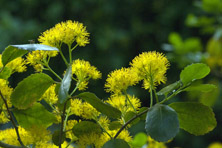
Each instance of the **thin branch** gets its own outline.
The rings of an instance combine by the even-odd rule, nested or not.
[[[16,146],[7,144],[0,141],[0,147],[7,148],[25,148],[21,146]]]
[[[128,124],[129,124],[134,120],[144,114],[148,112],[149,108],[144,111],[136,115],[125,123],[119,130],[114,137],[115,140],[122,131],[123,129],[124,131],[125,126],[126,128]]]
[[[61,148],[62,139],[63,135],[63,131],[64,127],[63,129],[64,125],[65,115],[66,109],[66,105],[68,100],[67,100],[64,105],[62,117],[62,121],[60,130],[59,143],[59,148]]]
[[[12,114],[9,109],[7,102],[3,95],[1,91],[0,92],[1,97],[3,100],[7,110],[10,117],[9,118],[12,123],[14,127],[18,138],[17,139],[21,145],[22,147],[26,147],[25,146],[21,140],[19,133],[18,128],[13,118]]]

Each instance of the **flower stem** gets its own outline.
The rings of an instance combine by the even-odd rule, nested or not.
[[[155,89],[153,89],[155,95],[156,101],[156,103],[159,103],[159,100]]]
[[[135,108],[129,98],[126,91],[124,91],[124,93],[128,102],[129,102],[135,113],[137,112]]]
[[[1,91],[0,90],[0,95],[3,100],[6,107],[7,111],[9,115],[9,118],[13,125],[15,129],[17,135],[17,139],[22,147],[26,148],[26,147],[23,143],[20,137],[20,136],[17,125],[16,124],[13,118],[12,114],[9,109],[7,102],[3,95]]]
[[[67,101],[69,100],[67,100],[64,105],[62,116],[62,121],[60,130],[59,141],[59,148],[61,148],[62,140],[63,134],[64,128],[63,130],[64,124],[65,116]]]
[[[96,120],[97,124],[99,124],[99,125],[106,134],[107,134],[112,140],[113,138],[103,126]]]
[[[150,107],[154,106],[153,105],[153,98],[152,89],[152,85],[150,88]]]
[[[114,139],[116,139],[120,133],[124,130],[125,126],[126,128],[128,124],[129,124],[134,120],[139,117],[148,112],[149,108],[140,113],[136,115],[126,122],[119,130],[114,137]]]
[[[54,72],[48,64],[49,63],[44,62],[44,64],[50,72],[54,74],[58,79],[62,81],[62,78]]]
[[[67,68],[69,64],[68,63],[61,50],[60,48],[59,50],[60,54],[63,60],[67,66]]]

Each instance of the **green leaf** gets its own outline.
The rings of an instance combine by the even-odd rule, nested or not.
[[[122,126],[122,124],[118,121],[112,121],[109,125],[109,129],[111,130],[115,130],[121,128]]]
[[[208,75],[210,71],[210,69],[206,64],[200,63],[195,63],[197,64],[192,64],[184,68],[180,74],[180,78],[184,86],[185,86],[195,80],[204,78],[204,77]]]
[[[134,138],[131,143],[133,147],[138,148],[140,148],[147,143],[147,135],[145,133],[139,132],[141,133],[136,134]]]
[[[130,111],[126,113],[124,117],[126,123],[128,121],[136,115],[136,113],[132,111]],[[137,118],[130,123],[132,125],[137,123],[138,121],[139,123],[140,118],[139,117]]]
[[[181,82],[179,81],[177,81],[165,87],[158,92],[157,91],[157,95],[167,95],[174,90],[180,87]]]
[[[53,114],[46,110],[44,106],[39,103],[35,103],[32,107],[24,110],[20,110],[16,109],[13,110],[13,114],[15,115],[16,119],[20,125],[24,128],[32,128],[33,126],[36,127],[42,127],[42,126],[46,128],[50,126],[55,120],[56,122],[56,118]]]
[[[148,107],[141,107],[138,112],[138,114],[143,112],[144,111],[148,109]],[[139,117],[141,121],[142,120],[145,120],[146,118],[146,114],[145,113]]]
[[[127,142],[121,139],[112,139],[110,140],[104,144],[102,148],[130,148],[130,147]]]
[[[198,91],[205,92],[209,92],[217,88],[215,85],[211,84],[201,84],[194,86],[190,86],[184,89],[183,91]]]
[[[33,51],[38,50],[53,51],[59,51],[58,48],[46,45],[40,44],[25,44],[21,45],[9,45],[18,49],[25,50]]]
[[[157,104],[150,108],[150,109],[147,114],[146,123],[145,122],[145,127],[147,134],[151,136],[154,140],[162,142],[165,142],[175,137],[176,135],[179,131],[179,121],[177,115],[177,113],[170,107],[166,105],[161,104]]]
[[[74,126],[72,130],[75,136],[80,137],[80,136],[85,134],[96,133],[98,134],[102,132],[102,131],[99,125],[93,122],[89,121],[82,121],[80,122],[75,125]]]
[[[15,47],[12,46],[14,45],[11,45],[7,47],[2,54],[2,59],[1,59],[4,66],[11,61],[17,58],[22,56],[28,52],[28,51],[21,50]]]
[[[10,76],[12,74],[12,70],[11,69],[7,67],[3,67],[3,69],[0,74],[0,79],[4,79],[7,80]]]
[[[180,128],[181,128],[190,133],[196,135],[203,135],[213,130],[216,126],[216,120],[213,112],[211,108],[200,103],[194,102],[176,102],[178,103],[173,103],[169,105],[177,112],[180,124]]]
[[[43,73],[36,73],[38,74],[33,74],[29,76],[20,82],[16,87],[13,92],[11,96],[11,101],[14,106],[19,109],[26,109],[30,107],[35,102],[41,98],[41,97],[44,93],[49,87],[54,82],[52,78],[47,75]]]
[[[79,94],[77,97],[81,98],[90,104],[100,112],[111,118],[115,118],[115,119],[120,117],[121,116],[121,112],[117,109],[107,104],[106,104],[98,98],[95,94],[89,92],[86,92]]]
[[[61,85],[59,89],[58,96],[59,102],[62,104],[63,103],[68,99],[69,95],[68,93],[71,85],[72,75],[72,66],[70,65],[67,69],[63,79],[61,83]]]
[[[52,140],[55,145],[58,146],[63,143],[65,140],[65,135],[63,132],[62,139],[61,143],[59,141],[60,135],[60,131],[55,131],[52,136]]]

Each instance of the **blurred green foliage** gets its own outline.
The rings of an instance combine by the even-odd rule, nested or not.
[[[36,41],[40,33],[54,26],[56,23],[70,19],[82,22],[90,33],[90,44],[84,48],[78,49],[73,57],[87,60],[97,67],[103,74],[103,79],[97,82],[92,82],[89,87],[90,91],[94,92],[104,99],[108,96],[103,89],[106,76],[109,72],[115,69],[126,66],[134,57],[143,51],[155,50],[167,53],[167,57],[170,59],[171,65],[167,75],[169,84],[178,79],[174,75],[178,75],[182,67],[193,62],[205,62],[211,66],[213,72],[208,79],[218,85],[218,90],[213,94],[206,93],[206,95],[200,97],[193,92],[175,99],[182,99],[185,97],[195,96],[196,100],[205,101],[211,106],[215,104],[215,112],[220,126],[222,122],[221,106],[222,106],[221,96],[222,56],[222,33],[221,29],[222,21],[222,0],[205,0],[201,1],[187,0],[183,0],[179,1],[175,0],[142,0],[138,1],[132,0],[121,0],[123,1],[113,0],[107,1],[99,0],[95,1],[91,0],[63,0],[65,1],[56,0],[52,1],[48,0],[25,0],[13,1],[1,0],[0,3],[0,52],[10,44],[23,44],[28,43],[32,40]],[[221,132],[222,128],[219,126],[212,132],[202,137],[195,137],[181,131],[179,135],[173,142],[169,143],[169,147],[188,147],[192,148],[201,147],[205,147],[212,142],[222,139]],[[144,99],[143,104],[148,104],[147,92],[143,91],[138,91],[136,88],[129,90],[139,98]],[[20,80],[24,78],[24,75],[14,74],[10,85],[15,86]],[[52,63],[52,67],[60,73],[64,70],[62,65],[56,65]]]

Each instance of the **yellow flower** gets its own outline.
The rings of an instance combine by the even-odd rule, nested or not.
[[[72,74],[76,75],[75,76],[75,80],[76,80],[78,84],[79,82],[79,88],[77,89],[82,90],[84,90],[88,87],[87,86],[89,79],[97,79],[101,78],[101,74],[97,69],[96,67],[89,65],[91,64],[87,61],[76,59],[78,60],[73,61],[72,66]]]
[[[139,80],[137,74],[130,68],[122,68],[118,70],[116,70],[114,71],[109,74],[107,80],[106,78],[106,82],[105,87],[107,92],[113,92],[115,94],[120,94],[124,91],[126,91],[129,86],[131,86],[135,85],[138,81]]]
[[[0,90],[4,98],[5,99],[6,99],[8,106],[11,107],[12,105],[10,101],[10,97],[13,90],[13,89],[8,86],[8,82],[9,83],[7,80],[1,79],[0,80]],[[8,114],[6,108],[6,107],[0,95],[0,111],[2,108],[2,112],[0,112],[0,123],[6,123],[10,120],[8,118]]]
[[[93,106],[86,102],[83,102],[82,107],[82,115],[81,116],[86,119],[96,119],[97,115],[98,117],[100,113],[96,110]]]
[[[95,148],[101,148],[105,142],[104,140],[104,136],[103,138],[102,134],[94,133],[88,133],[90,134],[85,134],[80,136],[78,141],[77,143],[79,147],[80,148],[87,148],[85,147],[94,145]]]
[[[57,84],[54,84],[50,86],[42,96],[41,99],[44,99],[48,104],[52,105],[57,103],[58,99],[58,97],[55,91],[56,85]]]
[[[27,64],[28,64],[32,65],[37,72],[42,72],[43,68],[44,68],[43,63],[44,59],[46,62],[47,58],[51,57],[55,57],[58,53],[58,51],[51,51],[35,50],[37,51],[32,51],[30,54],[29,52],[26,58],[27,58]]]
[[[211,144],[207,147],[210,148],[222,148],[222,143],[218,142],[215,142]]]
[[[6,63],[6,67],[10,68],[12,71],[12,73],[17,72],[21,73],[22,72],[26,71],[27,67],[26,66],[26,62],[23,58],[19,57],[13,60],[7,64]],[[0,59],[0,70],[3,66],[2,62]],[[0,58],[1,60],[2,56],[0,53]]]
[[[71,103],[70,108],[71,106],[70,110],[71,114],[78,115],[76,116],[81,116],[82,112],[82,101],[79,99],[71,99]]]
[[[165,56],[161,53],[159,53],[155,51],[151,52],[144,52],[138,56],[134,58],[130,64],[135,72],[136,72],[141,80],[144,80],[144,88],[147,89],[152,88],[153,89],[158,85],[166,82],[166,77],[165,75],[167,70],[169,66],[169,62]]]
[[[88,40],[89,34],[86,30],[86,28],[83,24],[76,21],[75,21],[67,20],[69,21],[59,23],[55,25],[56,26],[42,33],[42,34],[38,39],[40,43],[51,46],[55,47],[60,48],[62,43],[64,43],[68,45],[72,45],[73,42],[75,42],[80,46],[84,46],[89,43],[89,38]]]
[[[74,126],[75,125],[79,122],[76,120],[68,120],[66,127],[65,131],[66,130],[67,131],[66,134],[66,138],[68,138],[72,140],[72,141],[77,140],[77,137],[73,134],[72,129]]]
[[[147,148],[166,148],[168,147],[164,144],[166,143],[160,142],[158,142],[154,140],[149,136],[148,137],[148,144]]]
[[[129,111],[134,111],[134,110],[131,105],[130,105],[128,101],[126,101],[126,97],[125,95],[121,95],[119,96],[112,96],[106,100],[107,103],[118,109],[123,113],[121,114],[124,114]],[[139,99],[133,96],[128,95],[128,97],[135,109],[138,110],[141,105],[141,103]]]
[[[108,116],[100,116],[98,120],[98,122],[104,129],[108,130],[109,128],[110,120],[106,117]]]

